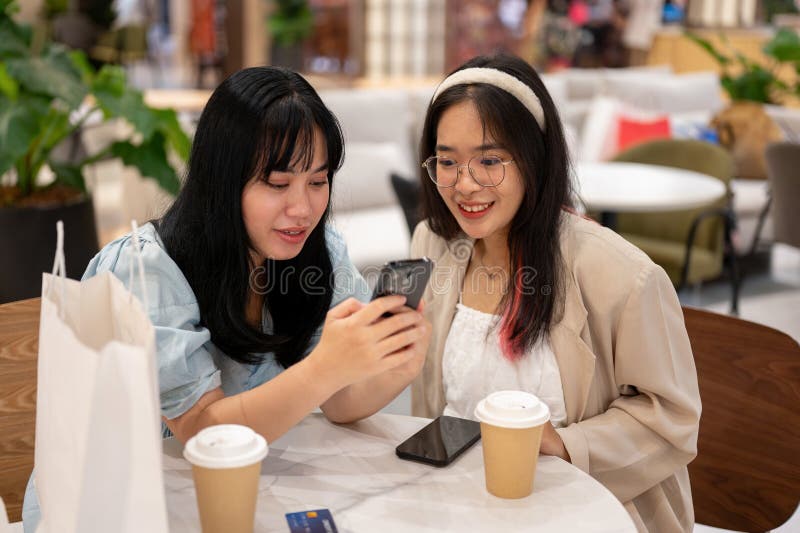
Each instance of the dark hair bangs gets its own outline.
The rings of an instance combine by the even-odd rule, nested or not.
[[[340,125],[330,111],[323,105],[311,105],[307,102],[300,102],[295,96],[289,96],[274,103],[270,111],[265,117],[260,143],[262,159],[253,166],[260,165],[265,179],[272,171],[286,171],[290,169],[304,172],[310,170],[315,155],[314,134],[315,128],[319,128],[326,145],[329,182],[342,165],[344,154],[344,141]]]

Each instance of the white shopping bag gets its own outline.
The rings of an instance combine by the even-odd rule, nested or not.
[[[156,373],[154,329],[141,304],[117,278],[108,272],[80,282],[64,278],[63,227],[59,221],[56,259],[52,275],[43,275],[39,339],[35,463],[35,481],[42,515],[37,533],[158,533],[168,531],[162,472],[159,402]],[[145,283],[142,263],[139,257],[139,283]],[[139,243],[134,223],[134,243],[139,251]]]

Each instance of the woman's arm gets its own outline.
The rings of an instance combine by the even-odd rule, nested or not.
[[[636,284],[618,314],[614,337],[613,368],[615,386],[632,394],[616,397],[604,413],[557,430],[573,463],[600,481],[622,501],[628,501],[656,485],[690,462],[695,455],[701,405],[694,362],[679,303],[673,287],[662,269],[654,265],[639,272]]]
[[[269,443],[274,441],[337,391],[354,383],[370,379],[410,360],[413,352],[403,347],[418,341],[420,336],[417,328],[408,329],[407,319],[400,317],[375,322],[382,314],[403,304],[405,297],[391,296],[378,299],[365,306],[352,298],[329,310],[319,344],[308,356],[267,382],[248,391],[226,397],[220,387],[208,392],[185,413],[165,422],[178,439],[185,442],[202,429],[215,424],[232,423],[247,425],[265,437]]]

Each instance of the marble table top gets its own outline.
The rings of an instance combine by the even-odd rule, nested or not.
[[[329,508],[339,532],[418,532],[471,531],[636,532],[631,519],[617,499],[598,482],[569,463],[553,457],[540,457],[533,495],[519,500],[504,500],[491,495],[486,490],[480,441],[448,467],[438,468],[399,459],[393,448],[428,423],[427,419],[381,413],[351,425],[334,425],[320,414],[312,414],[272,444],[262,467],[255,527],[256,532],[288,532],[285,513]],[[164,440],[164,473],[170,532],[200,532],[191,467],[182,457],[180,441]]]
[[[621,162],[579,163],[576,169],[579,196],[588,209],[599,211],[642,212],[689,209],[709,204],[723,197],[726,192],[725,185],[718,179],[701,173],[673,167]]]

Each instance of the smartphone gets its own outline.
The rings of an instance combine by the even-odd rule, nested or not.
[[[480,439],[480,424],[474,421],[450,416],[440,416],[402,443],[396,447],[396,455],[403,459],[416,461],[440,467],[448,465],[471,446]]]
[[[389,295],[401,295],[406,296],[406,306],[417,309],[432,272],[434,263],[426,257],[417,259],[394,261],[385,264],[380,271],[373,294],[372,299]]]

